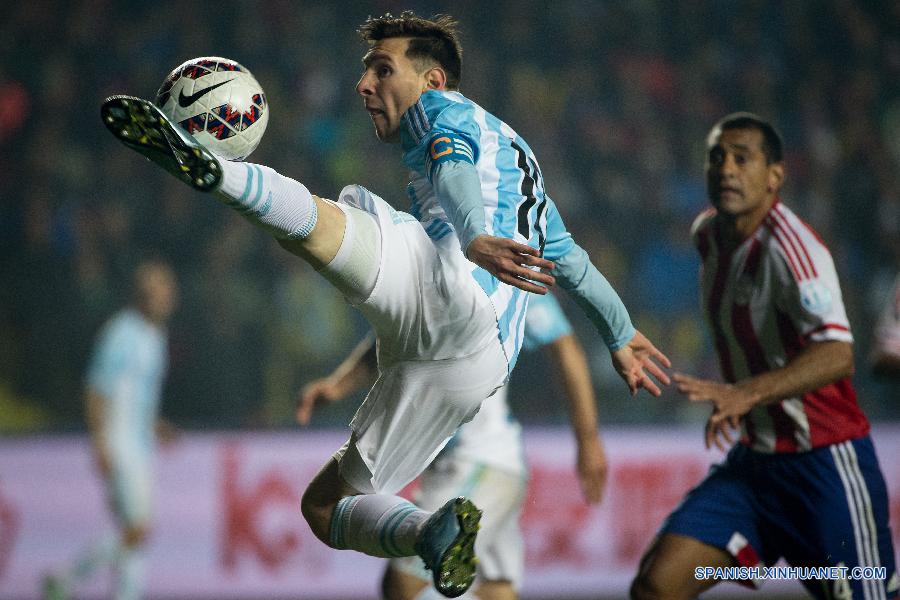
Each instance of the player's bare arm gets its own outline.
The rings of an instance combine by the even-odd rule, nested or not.
[[[375,378],[377,371],[374,335],[369,335],[362,340],[339,366],[331,374],[326,377],[312,381],[302,388],[299,394],[296,416],[297,422],[301,425],[309,424],[312,414],[317,407],[339,401],[358,389],[371,385]]]
[[[723,440],[728,445],[732,440],[728,430],[736,427],[740,418],[747,414],[754,406],[768,404],[799,395],[852,375],[854,369],[852,343],[839,341],[813,342],[782,368],[763,373],[735,384],[729,384],[701,379],[678,373],[674,375],[678,390],[692,401],[699,402],[707,401],[713,403],[713,412],[707,423],[705,438],[707,447],[716,446],[724,450]]]
[[[599,503],[602,497],[608,473],[608,465],[603,445],[599,434],[596,401],[585,351],[572,333],[559,338],[547,347],[557,372],[561,374],[572,429],[577,445],[577,461],[576,468],[584,500],[590,504]]]

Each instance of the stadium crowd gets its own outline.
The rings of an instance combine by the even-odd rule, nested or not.
[[[329,372],[365,331],[363,321],[323,279],[227,211],[204,210],[198,203],[211,202],[117,147],[98,119],[100,101],[115,92],[153,97],[166,74],[183,60],[204,55],[228,56],[252,70],[267,92],[272,113],[265,138],[251,159],[296,176],[318,193],[335,196],[345,183],[360,182],[403,209],[405,174],[378,145],[354,87],[361,69],[348,69],[364,51],[354,29],[369,16],[409,8],[430,15],[434,8],[426,2],[358,1],[344,3],[130,2],[95,0],[67,3],[37,0],[10,5],[0,25],[0,364],[0,431],[81,428],[82,375],[97,326],[126,300],[130,272],[143,257],[158,256],[173,264],[182,286],[181,307],[171,322],[171,365],[163,412],[188,427],[289,426],[299,387]],[[697,257],[687,234],[694,215],[707,206],[703,178],[703,135],[718,117],[734,110],[752,110],[779,125],[786,141],[788,177],[783,200],[807,218],[832,248],[856,340],[857,380],[861,405],[873,419],[900,419],[897,384],[875,380],[865,366],[874,324],[900,261],[900,3],[830,0],[823,2],[727,1],[556,2],[460,0],[451,8],[462,24],[466,68],[461,90],[490,110],[498,110],[533,146],[569,227],[631,307],[633,320],[683,371],[715,377],[718,368],[697,307]],[[579,311],[567,311],[592,357],[603,422],[702,420],[706,412],[675,397],[631,399],[612,378],[603,344]],[[514,382],[517,414],[524,420],[565,415],[561,401],[547,397],[541,374],[523,356]],[[318,412],[317,424],[343,427],[354,407],[349,402]]]

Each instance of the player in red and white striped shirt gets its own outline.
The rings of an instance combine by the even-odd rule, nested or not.
[[[706,426],[706,444],[724,449],[732,443],[732,432],[740,429],[740,441],[670,516],[643,560],[632,590],[633,598],[692,598],[717,582],[694,578],[696,566],[768,566],[782,557],[794,566],[885,566],[885,580],[827,580],[802,582],[816,598],[894,598],[900,585],[895,572],[884,481],[868,434],[870,425],[858,405],[850,378],[853,372],[853,340],[832,258],[822,239],[778,198],[785,176],[780,137],[771,125],[750,113],[734,113],[714,126],[707,140],[706,180],[712,206],[695,220],[691,233],[701,256],[702,305],[712,333],[725,383],[676,374],[678,389],[692,401],[710,402],[714,408]]]

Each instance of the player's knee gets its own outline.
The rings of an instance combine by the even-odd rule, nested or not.
[[[133,548],[142,545],[147,539],[149,532],[148,526],[141,524],[127,526],[122,533],[122,542],[126,547]]]
[[[333,510],[333,503],[329,503],[323,502],[321,496],[311,484],[305,491],[301,499],[301,513],[315,535],[319,539],[324,543],[329,544],[330,538],[330,526],[331,514]]]

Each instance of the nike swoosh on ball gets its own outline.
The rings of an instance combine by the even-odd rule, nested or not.
[[[203,96],[216,88],[221,86],[231,81],[230,79],[210,86],[192,94],[187,96],[184,95],[183,88],[179,94],[178,103],[182,108],[187,108]]]

